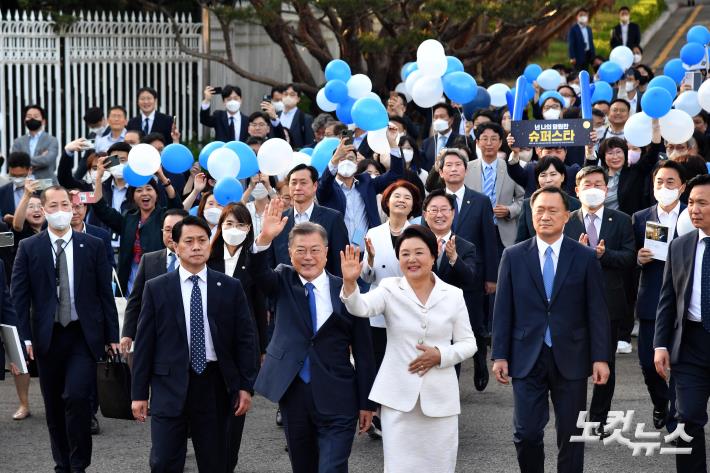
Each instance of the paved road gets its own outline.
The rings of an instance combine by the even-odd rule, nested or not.
[[[468,473],[478,471],[494,473],[509,473],[518,469],[512,440],[512,389],[492,383],[484,393],[474,391],[472,379],[472,365],[468,362],[462,374],[462,415],[460,419],[460,445],[457,471]],[[50,472],[53,466],[38,383],[33,379],[31,390],[33,417],[20,423],[10,419],[17,405],[12,380],[0,381],[0,471],[4,473]],[[119,473],[148,471],[148,457],[150,446],[149,426],[126,421],[108,420],[101,418],[102,434],[95,438],[93,463],[89,471]],[[275,407],[263,398],[257,396],[253,411],[248,415],[238,471],[253,473],[277,473],[290,471],[282,430],[273,424]],[[675,470],[673,456],[633,457],[627,446],[595,444],[587,447],[585,460],[587,472],[607,473],[615,471],[653,473],[666,473]],[[635,422],[644,422],[651,426],[651,407],[634,352],[630,355],[621,355],[618,364],[617,390],[613,408],[619,410],[636,410]],[[381,442],[371,440],[365,436],[355,440],[350,465],[350,472],[382,472]],[[554,416],[546,432],[547,471],[555,471]],[[196,472],[194,456],[190,451],[186,471]]]

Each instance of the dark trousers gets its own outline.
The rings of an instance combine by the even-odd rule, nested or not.
[[[183,472],[187,446],[187,430],[189,425],[199,473],[225,472],[227,468],[226,439],[228,416],[233,414],[231,409],[229,396],[217,363],[211,361],[200,376],[191,370],[185,407],[182,415],[175,417],[151,415],[151,436],[152,446],[150,456],[151,471],[155,473],[174,473]]]
[[[387,337],[386,328],[379,327],[375,327],[371,326],[372,343],[374,351],[377,372],[378,371],[383,361],[385,352],[386,351]]]
[[[514,440],[519,466],[522,473],[544,473],[544,429],[549,419],[549,409],[548,392],[551,397],[554,410],[558,452],[557,463],[557,472],[562,473],[582,472],[584,463],[584,443],[569,443],[570,435],[580,435],[581,429],[576,427],[579,412],[584,410],[586,403],[587,379],[569,380],[562,377],[554,361],[552,349],[543,344],[540,354],[529,374],[524,378],[516,378],[512,380],[514,399]]]
[[[79,322],[73,322],[65,327],[55,322],[49,350],[45,355],[36,354],[41,389],[44,400],[52,453],[56,472],[84,471],[91,464],[92,442],[90,429],[91,415],[91,398],[96,381],[96,362],[86,342]]]
[[[231,473],[236,471],[236,467],[238,463],[240,447],[245,421],[246,415],[238,416],[234,416],[233,413],[229,417],[228,425],[227,440],[228,472]]]
[[[673,432],[677,426],[675,402],[675,379],[673,376],[669,384],[656,372],[653,360],[654,356],[653,341],[655,330],[655,320],[640,319],[639,323],[638,346],[638,355],[641,368],[645,383],[655,409],[660,410],[664,410],[668,413],[666,419],[666,427],[669,432]]]
[[[678,362],[671,365],[671,372],[676,384],[676,393],[677,417],[679,423],[684,423],[685,432],[693,438],[691,442],[686,442],[678,438],[678,448],[691,447],[693,451],[688,455],[676,455],[677,472],[686,473],[706,472],[706,460],[704,427],[708,420],[707,406],[710,395],[710,334],[703,327],[701,323],[686,321],[678,354]]]
[[[599,422],[603,425],[605,424],[610,410],[615,388],[615,358],[620,320],[611,320],[610,324],[611,328],[611,338],[609,360],[609,368],[610,372],[608,382],[604,385],[594,385],[589,410],[589,420],[592,422]]]
[[[293,473],[348,473],[348,460],[356,430],[358,418],[357,414],[351,415],[323,415],[316,410],[311,390],[311,385],[304,382],[297,376],[279,403],[283,418],[284,429]]]

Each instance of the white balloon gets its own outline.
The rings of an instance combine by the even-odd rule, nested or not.
[[[560,73],[553,69],[546,69],[540,74],[536,80],[539,86],[544,90],[556,90],[561,82],[561,78]]]
[[[271,138],[264,142],[260,148],[257,155],[257,161],[259,166],[259,170],[264,174],[276,176],[285,171],[291,163],[293,150],[288,142],[280,138]]]
[[[662,137],[670,144],[681,144],[686,142],[692,137],[694,130],[694,124],[691,116],[683,110],[671,109],[667,114],[659,119],[660,128]]]
[[[627,121],[624,127],[624,138],[634,146],[641,147],[648,145],[652,140],[652,118],[643,112],[639,112],[632,115]]]
[[[417,69],[411,73],[410,73],[405,82],[405,88],[408,95],[412,97],[412,92],[414,85],[420,78],[424,76],[422,72]]]
[[[429,39],[422,42],[418,48],[417,53],[417,62],[418,70],[422,71],[423,74],[440,77],[447,71],[448,63],[444,48],[439,41],[433,39]]]
[[[131,148],[128,157],[128,164],[135,173],[142,176],[151,176],[157,172],[161,164],[160,154],[155,147],[146,143],[141,143]]]
[[[690,218],[689,213],[686,207],[679,215],[676,226],[676,230],[679,236],[685,235],[685,234],[689,233],[695,229]]]
[[[710,112],[710,80],[705,80],[699,88],[698,93],[698,101],[701,106],[705,111]]]
[[[372,90],[372,83],[370,79],[367,75],[363,74],[354,74],[347,82],[347,86],[349,98],[358,99],[363,97]]]
[[[277,176],[279,181],[285,180],[288,173],[298,165],[302,164],[309,165],[311,164],[311,156],[305,153],[298,151],[294,151],[292,155],[292,159],[287,169],[281,173]]]
[[[441,78],[436,76],[424,76],[415,82],[412,92],[412,96],[415,103],[421,107],[426,108],[431,107],[439,102],[443,93],[443,86]]]
[[[626,46],[616,46],[611,52],[609,57],[609,61],[613,62],[621,67],[622,71],[626,71],[628,69],[633,65],[634,56],[632,50]]]
[[[491,100],[491,105],[495,107],[502,107],[507,105],[506,93],[512,90],[505,84],[501,83],[497,83],[490,86],[487,90],[490,96]]]
[[[240,168],[240,160],[236,152],[231,149],[222,147],[215,150],[209,155],[207,165],[209,173],[216,181],[226,177],[236,178]]]
[[[367,142],[370,148],[375,152],[381,155],[390,155],[390,147],[389,142],[387,138],[387,127],[381,129],[373,131],[369,131],[366,136]]]
[[[685,111],[687,113],[692,117],[698,114],[702,109],[699,103],[698,96],[698,92],[693,90],[689,90],[682,93],[678,96],[674,102],[674,108]]]
[[[407,102],[411,101],[412,99],[411,95],[407,90],[406,86],[404,82],[400,82],[395,88],[396,92],[404,94],[406,98]]]
[[[316,99],[317,104],[319,108],[325,112],[331,112],[336,110],[337,104],[330,102],[326,97],[324,88],[321,88],[317,94]]]

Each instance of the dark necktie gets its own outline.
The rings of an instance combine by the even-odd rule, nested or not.
[[[546,296],[549,304],[552,293],[555,273],[554,264],[552,257],[552,247],[548,246],[545,253],[545,258],[543,268],[543,279]],[[552,345],[551,334],[549,328],[549,321],[545,332],[544,339],[545,344],[550,348]]]
[[[229,120],[229,126],[228,135],[229,141],[234,141],[235,139],[234,119],[234,117],[230,115]]]
[[[452,229],[457,229],[457,225],[459,212],[459,207],[458,198],[455,194],[454,197],[454,216],[452,224]]]
[[[144,135],[148,135],[150,130],[149,125],[149,118],[145,118],[144,121],[143,131]]]
[[[199,276],[193,275],[188,278],[193,284],[190,301],[190,360],[192,368],[197,374],[201,374],[204,370],[207,362],[206,355],[204,321],[201,291],[199,285]]]
[[[71,322],[71,305],[69,281],[68,267],[64,247],[64,240],[58,239],[55,244],[56,246],[56,265],[58,277],[58,302],[56,316],[56,321],[65,327]]]
[[[710,333],[710,237],[706,237],[702,239],[705,245],[703,254],[701,272],[701,318],[703,326]]]
[[[307,291],[307,297],[309,305],[309,310],[311,319],[313,334],[317,333],[317,319],[316,300],[314,292],[315,286],[309,282],[305,284],[305,288]],[[303,366],[299,372],[300,378],[306,383],[310,383],[311,376],[310,367],[310,361],[309,356],[306,356]]]

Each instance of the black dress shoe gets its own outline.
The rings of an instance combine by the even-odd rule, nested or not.
[[[484,356],[474,356],[474,385],[477,391],[481,392],[485,390],[489,381],[489,374],[488,369],[485,358],[485,354]]]
[[[666,425],[667,409],[660,409],[654,408],[653,413],[653,424],[656,429],[662,429]]]
[[[275,421],[277,426],[283,426],[283,423],[282,414],[280,409],[277,409]]]
[[[611,436],[612,432],[605,431],[604,428],[603,424],[600,424],[595,430],[596,435],[598,435],[600,439],[600,440],[604,440],[606,438]]]
[[[99,435],[100,433],[100,426],[98,420],[96,416],[92,416],[91,422],[90,425],[90,430],[92,435]]]

